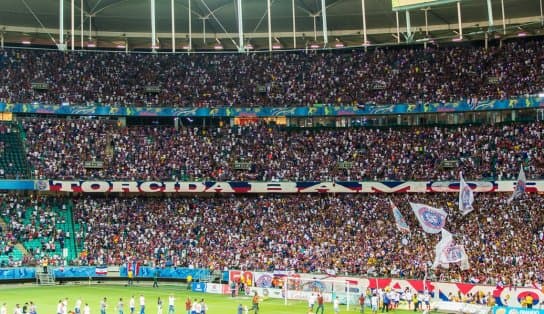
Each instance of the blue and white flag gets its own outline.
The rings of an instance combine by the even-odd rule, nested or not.
[[[424,231],[428,233],[439,233],[445,225],[447,214],[444,210],[432,207],[427,205],[414,203],[409,203],[420,224]]]
[[[393,214],[397,228],[400,232],[410,232],[410,230],[409,226],[406,222],[402,214],[395,204],[390,200],[390,205],[392,209]]]
[[[449,263],[444,263],[442,259],[443,251],[447,248],[453,245],[453,237],[451,233],[444,229],[441,230],[442,236],[441,240],[437,243],[437,244],[435,248],[435,259],[432,268],[435,269],[439,266],[441,266],[446,269],[449,268]]]
[[[474,210],[473,206],[472,205],[474,201],[474,194],[472,190],[469,185],[465,182],[463,178],[462,173],[460,173],[460,177],[459,198],[459,209],[461,212],[463,216],[469,213]]]
[[[511,197],[506,202],[510,203],[516,198],[524,194],[525,193],[526,185],[526,177],[523,168],[523,166],[521,166],[520,171],[518,175],[517,183],[513,193]]]
[[[108,271],[107,266],[101,265],[103,266],[96,266],[95,270],[95,274],[98,275],[107,275],[108,273]]]
[[[435,259],[432,268],[434,269],[441,265],[442,268],[449,269],[449,264],[458,263],[463,271],[470,268],[467,254],[463,245],[455,245],[452,234],[447,231],[443,229],[442,232],[442,238],[437,244],[435,248]]]

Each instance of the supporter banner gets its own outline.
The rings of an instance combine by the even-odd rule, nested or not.
[[[456,112],[475,111],[486,111],[510,109],[523,109],[544,107],[544,99],[539,97],[520,97],[516,99],[482,101],[476,104],[470,104],[466,102],[417,104],[370,105],[372,104],[355,106],[351,105],[341,105],[335,106],[322,104],[318,104],[308,107],[259,107],[237,108],[230,107],[210,108],[176,108],[164,106],[160,107],[117,107],[98,104],[93,106],[29,104],[8,104],[0,102],[0,111],[7,112],[31,114],[29,113],[60,115],[122,116],[175,117],[270,117],[274,116],[297,117],[320,116],[346,116],[379,115],[414,113]]]
[[[353,181],[345,182],[341,181],[333,182],[261,182],[239,181],[224,181],[220,182],[210,181],[189,182],[169,181],[98,181],[76,180],[71,181],[53,180],[37,180],[33,182],[34,190],[58,192],[93,193],[104,193],[108,192],[117,193],[414,193],[437,192],[458,192],[460,184],[456,181],[413,181],[391,182],[361,182]],[[513,192],[517,181],[509,181],[472,181],[467,183],[474,192]],[[532,193],[537,192],[544,192],[544,181],[526,181],[526,192]]]
[[[36,277],[36,269],[32,267],[23,267],[19,268],[0,268],[0,281],[3,280],[15,280],[24,279],[35,279]]]
[[[104,277],[108,274],[107,267],[95,267],[89,266],[91,267],[57,267],[52,270],[55,278],[75,278],[82,277],[86,278],[91,277]]]
[[[158,268],[158,277],[161,278],[186,279],[189,275],[195,280],[206,279],[209,277],[210,271],[207,269],[197,269],[187,268],[169,267],[167,268]],[[142,266],[139,269],[139,273],[135,275],[135,278],[153,278],[156,270],[154,267]],[[125,264],[119,268],[119,277],[128,277],[127,268]]]

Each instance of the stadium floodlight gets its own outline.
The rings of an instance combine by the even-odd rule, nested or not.
[[[337,38],[336,39],[334,47],[337,48],[344,48],[345,46],[344,42]]]
[[[311,41],[308,43],[308,47],[312,49],[316,49],[320,48],[320,46],[317,42],[313,41]]]

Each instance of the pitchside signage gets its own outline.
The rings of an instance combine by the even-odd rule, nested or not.
[[[508,307],[499,307],[497,306],[493,308],[493,314],[544,314],[544,310],[542,309],[531,308],[533,309],[526,308]]]

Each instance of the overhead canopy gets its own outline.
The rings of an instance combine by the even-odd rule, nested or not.
[[[116,47],[128,41],[129,48],[148,48],[151,29],[150,14],[150,0],[83,0],[85,44],[91,41],[102,47]],[[2,0],[0,15],[0,29],[4,30],[5,43],[19,43],[24,40],[37,44],[54,44],[53,39],[58,41],[59,21],[59,0]],[[195,49],[209,48],[219,40],[226,49],[234,49],[238,39],[236,0],[190,0],[192,15],[192,44]],[[347,46],[359,46],[363,43],[362,0],[326,0],[329,45],[333,47],[335,42],[340,42]],[[390,0],[365,0],[368,38],[371,44],[396,43],[396,16]],[[516,35],[520,32],[537,35],[541,32],[540,13],[540,0],[504,0],[508,35]],[[322,42],[321,0],[294,0],[295,7],[297,47],[302,48],[314,41],[318,44]],[[244,39],[257,49],[267,49],[268,43],[267,0],[242,0]],[[271,0],[272,37],[279,46],[289,49],[293,47],[292,0]],[[433,7],[428,12],[428,21],[431,37],[437,39],[444,38],[450,40],[456,36],[457,24],[457,3],[449,3]],[[462,0],[461,5],[463,28],[467,39],[483,38],[483,33],[488,30],[488,10],[485,0]],[[171,0],[156,0],[156,26],[161,49],[168,49],[171,45]],[[188,0],[174,0],[175,14],[176,45],[180,48],[187,44],[189,35],[188,18]],[[412,31],[415,35],[414,40],[425,38],[425,15],[423,9],[412,9],[410,13]],[[501,0],[491,0],[496,34],[502,36]],[[75,12],[76,46],[80,45],[80,0],[75,0]],[[70,30],[70,0],[64,0],[64,27],[67,37]],[[406,15],[400,11],[399,18],[402,33],[406,32]],[[89,25],[92,31],[89,37]]]

